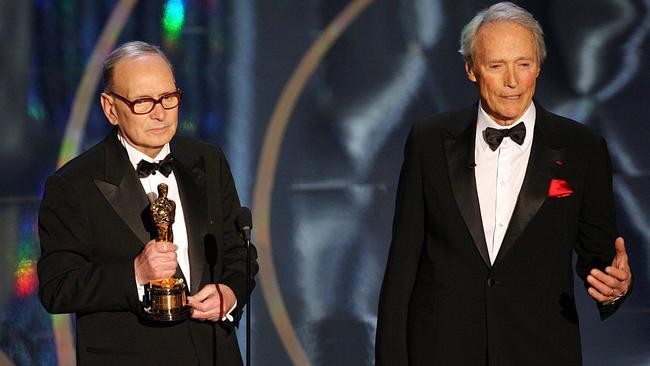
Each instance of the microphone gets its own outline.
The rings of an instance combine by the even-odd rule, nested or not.
[[[247,207],[241,207],[236,217],[235,221],[237,228],[242,235],[244,241],[249,242],[250,240],[250,235],[252,227],[252,217],[250,209]]]
[[[207,234],[204,238],[204,252],[209,271],[210,278],[210,282],[213,283],[215,282],[215,267],[217,263],[218,251],[218,245],[215,237],[211,234]]]

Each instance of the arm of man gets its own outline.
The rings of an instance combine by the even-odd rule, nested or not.
[[[614,239],[616,235],[615,211],[613,197],[611,164],[605,141],[601,139],[599,144],[589,155],[583,200],[579,217],[577,254],[578,258],[576,269],[588,288],[588,293],[598,302],[601,318],[605,319],[614,312],[623,301],[631,286],[632,276],[622,238]],[[617,301],[611,307],[613,299]]]
[[[587,277],[587,281],[589,284],[588,293],[597,301],[605,306],[612,307],[625,297],[631,288],[632,284],[632,273],[628,262],[628,258],[623,238],[619,237],[615,241],[616,256],[612,262],[611,266],[606,267],[604,272],[596,268],[592,269],[590,273]]]
[[[141,286],[146,284],[150,281],[160,279],[172,277],[175,273],[178,265],[177,258],[177,252],[178,246],[169,242],[158,242],[151,240],[145,246],[143,250],[134,260],[134,268],[137,284]]]
[[[380,293],[377,324],[376,345],[375,349],[376,365],[408,365],[407,325],[408,305],[414,284],[424,236],[424,200],[422,190],[421,158],[417,150],[413,130],[407,139],[404,156],[404,161],[401,171],[397,192],[395,214],[393,224],[393,235],[390,246],[385,273]]]
[[[188,297],[188,304],[193,307],[192,317],[200,320],[219,321],[224,320],[235,321],[231,314],[237,305],[237,300],[233,291],[227,286],[223,284],[208,284],[201,289],[198,293],[193,296]]]
[[[138,314],[140,306],[136,287],[133,282],[135,277],[133,257],[115,258],[107,258],[101,261],[92,261],[94,249],[93,242],[94,238],[90,223],[83,208],[82,199],[65,178],[59,175],[54,175],[48,179],[39,214],[39,233],[42,252],[38,262],[39,294],[41,301],[49,313],[83,313],[103,311],[121,311],[130,310]]]

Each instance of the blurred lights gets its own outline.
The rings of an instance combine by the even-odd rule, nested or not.
[[[44,108],[41,104],[35,104],[37,103],[32,104],[30,103],[28,107],[28,114],[32,119],[36,121],[41,122],[45,121],[46,117],[46,112]]]
[[[165,40],[173,42],[176,41],[179,37],[183,27],[185,19],[185,4],[183,0],[168,0],[165,6],[162,22]]]
[[[29,296],[35,294],[38,286],[38,282],[36,268],[37,227],[34,223],[35,217],[31,215],[25,215],[21,218],[19,234],[19,245],[17,249],[17,262],[15,274],[16,282],[15,286],[17,298],[21,299]]]
[[[44,106],[39,97],[40,91],[34,82],[30,82],[30,87],[29,89],[27,111],[29,117],[33,120],[37,122],[43,122],[47,120],[47,112]]]
[[[70,0],[65,0],[59,3],[61,7],[62,13],[66,16],[72,16],[74,13],[75,5],[74,1]]]
[[[198,125],[195,121],[189,120],[183,120],[180,124],[180,129],[183,133],[192,135],[193,134],[198,130]]]
[[[36,270],[35,261],[31,260],[21,260],[18,265],[16,272],[16,296],[19,298],[24,298],[31,295],[35,293],[38,285]]]

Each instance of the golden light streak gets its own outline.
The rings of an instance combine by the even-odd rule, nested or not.
[[[294,365],[309,366],[310,362],[296,334],[290,319],[279,288],[276,271],[272,255],[270,222],[272,193],[280,150],[286,129],[297,100],[306,84],[326,53],[343,32],[361,13],[374,0],[352,0],[326,28],[305,54],[291,76],[282,93],[276,105],[265,134],[259,160],[253,197],[253,212],[256,225],[256,238],[259,255],[260,269],[259,277],[263,294],[273,322],[290,359]]]
[[[90,59],[86,66],[83,76],[75,96],[70,117],[67,123],[62,145],[59,156],[57,167],[61,166],[78,154],[81,141],[84,132],[92,102],[96,97],[95,92],[102,73],[103,61],[115,46],[117,39],[138,0],[120,0],[111,14],[96,44]]]
[[[70,117],[67,123],[59,156],[57,167],[60,167],[79,153],[79,148],[92,102],[95,98],[95,91],[100,78],[103,66],[103,61],[109,53],[115,46],[117,39],[138,0],[120,0],[113,10],[102,31],[87,65],[75,96]],[[58,364],[62,366],[72,366],[76,365],[75,347],[70,314],[52,315],[53,330],[57,352]]]

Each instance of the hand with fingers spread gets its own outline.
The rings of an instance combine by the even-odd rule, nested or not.
[[[176,252],[178,246],[169,242],[151,240],[145,246],[142,252],[135,258],[134,263],[136,278],[138,284],[143,285],[153,280],[172,277],[175,273],[178,265]]]
[[[630,287],[632,282],[632,273],[628,261],[628,256],[625,247],[623,238],[618,237],[615,242],[616,255],[611,266],[606,267],[604,272],[598,269],[593,268],[587,278],[587,280],[590,285],[588,289],[589,295],[599,302],[605,304],[613,302],[626,294]]]
[[[227,286],[223,284],[209,284],[204,287],[196,294],[188,297],[188,303],[193,309],[192,317],[200,320],[219,321],[224,319],[236,306],[237,300],[233,291]]]

